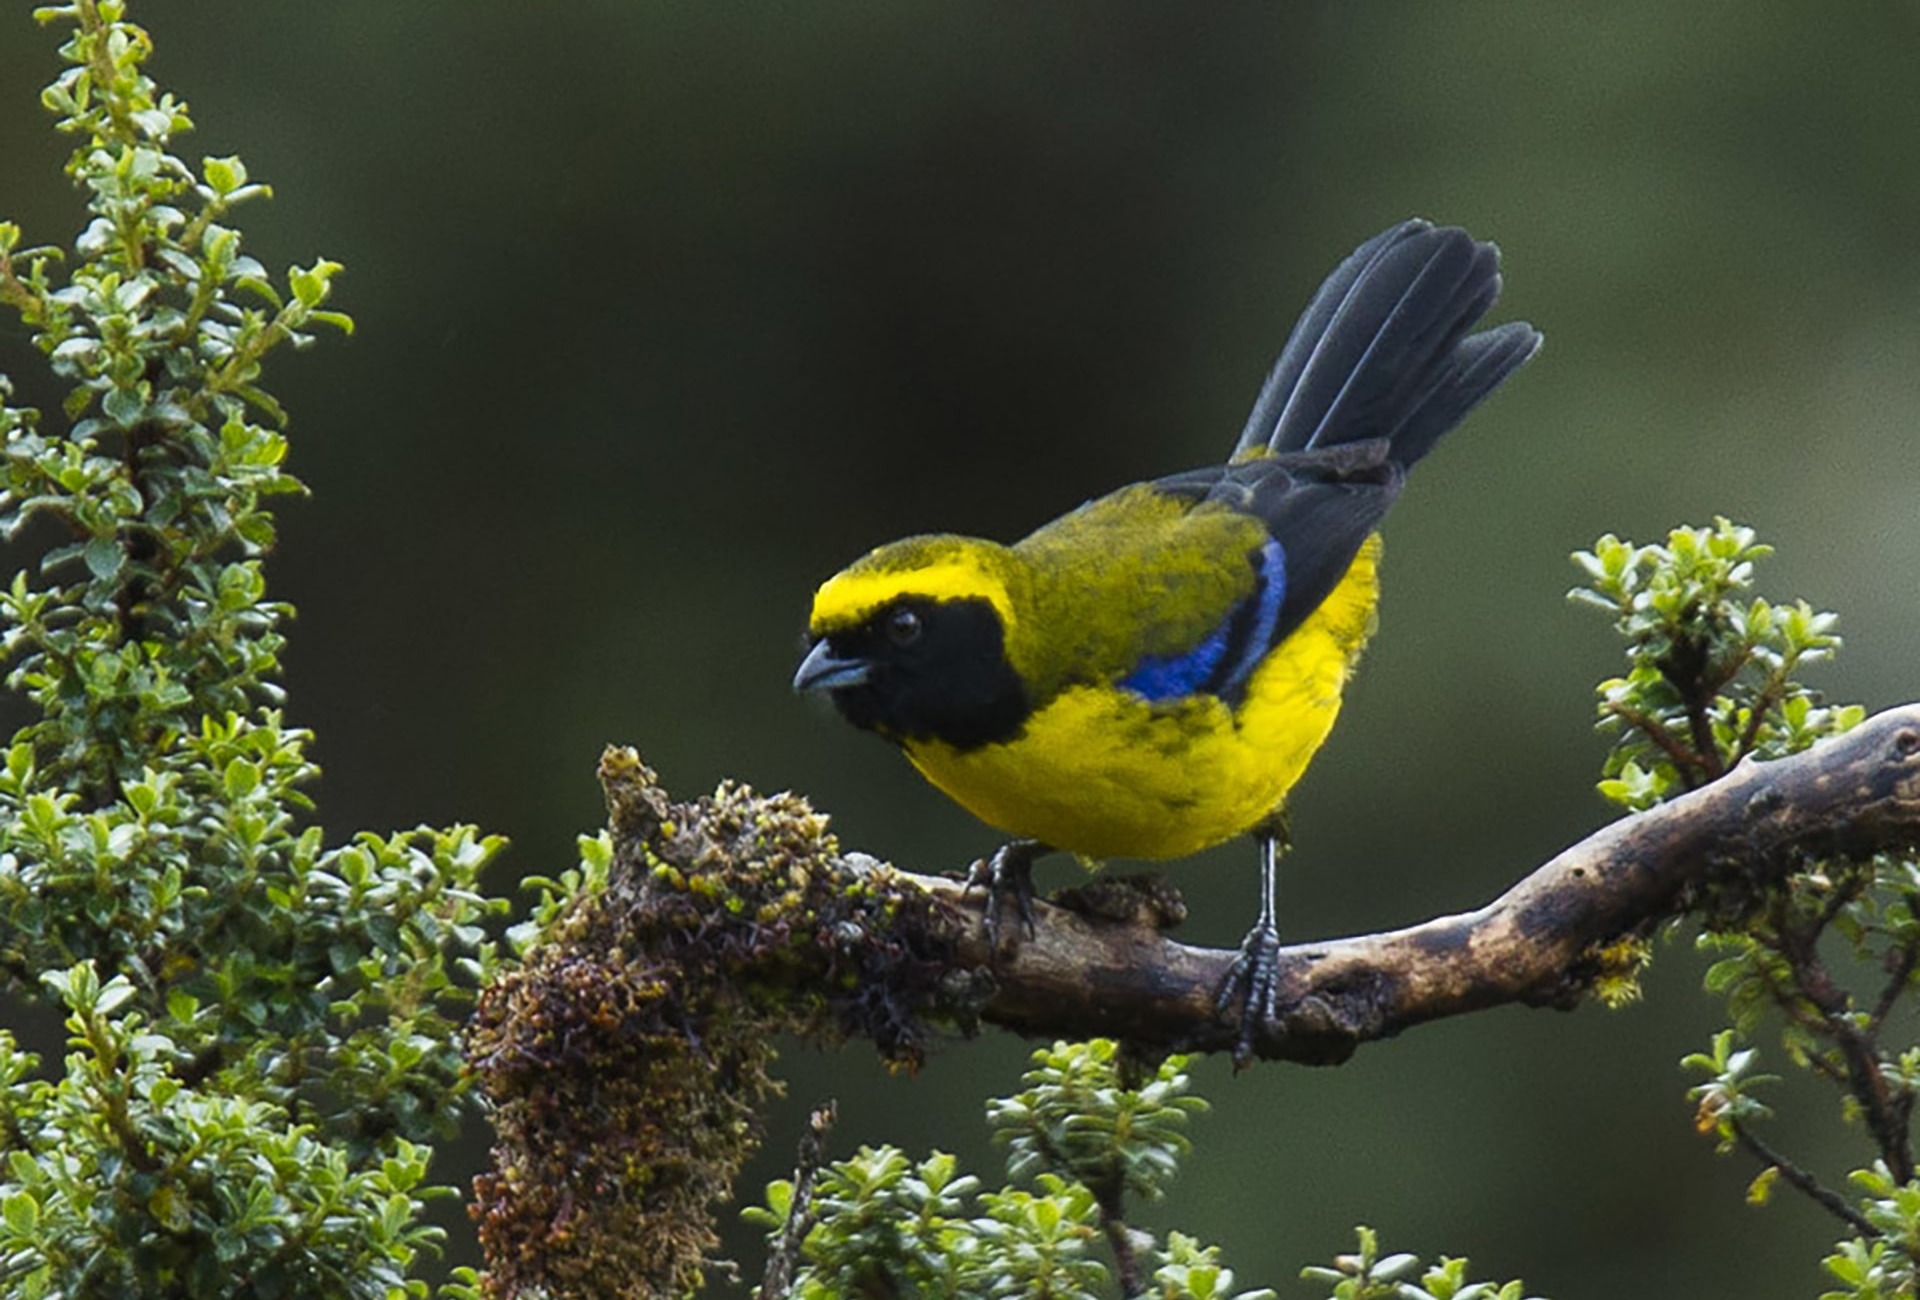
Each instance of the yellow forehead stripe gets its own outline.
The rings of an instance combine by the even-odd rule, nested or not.
[[[935,599],[985,599],[993,605],[1005,630],[1010,634],[1014,623],[1013,607],[1003,582],[984,565],[965,559],[949,559],[923,567],[888,569],[855,566],[829,579],[815,594],[809,628],[817,634],[859,624],[880,607],[905,595]]]

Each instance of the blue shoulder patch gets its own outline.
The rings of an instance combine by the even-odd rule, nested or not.
[[[1179,656],[1148,655],[1117,685],[1152,702],[1198,693],[1212,675],[1226,653],[1230,617],[1194,648]]]
[[[1152,703],[1205,692],[1230,697],[1239,694],[1270,647],[1286,592],[1285,553],[1280,541],[1270,538],[1250,557],[1256,569],[1256,589],[1232,609],[1224,620],[1198,644],[1180,655],[1149,655],[1116,684]]]

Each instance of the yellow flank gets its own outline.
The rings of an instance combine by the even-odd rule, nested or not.
[[[1331,595],[1258,666],[1238,710],[1209,695],[1153,704],[1108,684],[1071,686],[1031,716],[1018,739],[962,751],[939,741],[910,741],[905,752],[927,779],[975,815],[998,828],[1092,859],[1183,857],[1248,831],[1277,810],[1335,724],[1344,685],[1374,627],[1380,542],[1376,534],[1367,541]]]
[[[816,591],[808,626],[816,632],[857,624],[879,606],[906,592],[931,599],[984,598],[992,604],[1009,635],[1016,623],[1013,604],[1001,576],[991,570],[980,556],[986,547],[941,547],[945,554],[930,566],[907,569],[858,563],[831,578]],[[876,551],[868,560],[903,549],[897,545]],[[948,541],[944,538],[929,538],[927,549]]]

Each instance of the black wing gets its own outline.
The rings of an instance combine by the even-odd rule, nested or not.
[[[1390,444],[1381,439],[1191,471],[1155,480],[1156,490],[1192,501],[1197,508],[1224,507],[1259,518],[1276,547],[1249,558],[1260,571],[1261,583],[1223,627],[1225,642],[1216,660],[1221,669],[1207,685],[1217,693],[1236,701],[1250,671],[1267,650],[1290,634],[1328,597],[1401,490],[1405,473],[1389,458]],[[1274,608],[1260,608],[1270,599]]]

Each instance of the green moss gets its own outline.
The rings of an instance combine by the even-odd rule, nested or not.
[[[791,793],[764,796],[731,781],[694,804],[674,804],[632,750],[609,750],[600,768],[611,811],[611,864],[599,886],[552,884],[516,965],[486,991],[469,1037],[468,1055],[495,1113],[495,1168],[476,1182],[477,1218],[493,1294],[573,1297],[677,1295],[697,1286],[717,1244],[712,1215],[760,1138],[759,1107],[780,1089],[771,1072],[776,1034],[787,1031],[817,1041],[869,1037],[892,1067],[914,1069],[926,1051],[932,1007],[952,1018],[942,977],[953,966],[953,926],[936,901],[886,868],[857,867],[841,857],[824,817]]]

